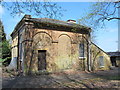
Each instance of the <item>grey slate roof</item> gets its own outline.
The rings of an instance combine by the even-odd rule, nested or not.
[[[71,23],[66,21],[62,21],[54,19],[46,18],[32,18],[31,15],[25,15],[21,20],[16,26],[14,30],[11,35],[12,37],[14,33],[18,31],[18,30],[21,25],[22,24],[26,22],[32,22],[37,25],[35,26],[38,28],[47,28],[55,30],[67,31],[74,32],[82,33],[85,34],[83,33],[87,34],[91,32],[91,28],[78,24],[74,23]],[[41,26],[42,25],[44,26]]]
[[[78,26],[83,26],[78,24],[73,23],[65,22],[67,21],[62,21],[54,19],[46,18],[31,18],[30,21],[34,21],[44,23],[48,23],[57,24],[69,26],[77,25]],[[83,27],[85,27],[84,25]],[[87,27],[86,26],[86,28],[87,28]]]
[[[108,55],[113,56],[120,56],[120,52],[108,52],[107,51]]]
[[[78,24],[74,23],[72,23],[65,21],[58,20],[54,19],[46,18],[30,18],[29,21],[41,23],[43,23],[48,24],[46,23],[54,25],[60,25],[64,27],[68,27],[75,28],[83,29],[89,31],[91,31],[91,28]]]

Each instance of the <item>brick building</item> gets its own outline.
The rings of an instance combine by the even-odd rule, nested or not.
[[[20,70],[20,69],[25,73],[36,73],[42,70],[44,70],[50,72],[59,71],[68,69],[81,70],[85,70],[89,71],[94,70],[104,70],[108,69],[111,65],[109,56],[101,49],[90,41],[90,35],[91,29],[87,27],[77,24],[73,20],[66,21],[68,22],[53,19],[43,18],[33,18],[29,15],[25,15],[22,19],[16,26],[12,34],[11,33],[12,41],[12,58],[17,58],[17,69]]]

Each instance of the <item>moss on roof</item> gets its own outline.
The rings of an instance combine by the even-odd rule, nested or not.
[[[12,34],[16,32],[23,23],[28,22],[33,22],[33,23],[35,27],[33,28],[39,28],[50,29],[54,30],[67,31],[72,32],[83,33],[87,34],[91,32],[91,28],[78,24],[74,23],[71,23],[67,22],[54,19],[46,18],[30,18],[32,17],[27,18],[24,16],[22,20],[16,25],[15,29],[11,35],[12,37]]]
[[[84,29],[91,30],[91,29],[85,26],[79,24],[73,23],[71,23],[67,22],[54,19],[44,18],[32,18],[30,19],[29,20],[29,21],[38,22],[38,23],[42,23],[50,25],[62,26],[66,27],[70,27],[75,28]]]

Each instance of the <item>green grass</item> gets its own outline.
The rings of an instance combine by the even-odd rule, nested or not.
[[[0,63],[1,63],[8,60],[9,59],[11,59],[11,57],[7,57],[4,59],[0,58]]]

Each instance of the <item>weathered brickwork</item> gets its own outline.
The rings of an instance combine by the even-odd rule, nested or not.
[[[83,60],[79,60],[79,45],[84,39],[82,38],[82,34],[78,34],[70,32],[59,31],[51,30],[39,29],[35,29],[33,30],[35,35],[34,34],[32,38],[33,40],[32,45],[30,45],[32,43],[27,41],[24,43],[28,44],[29,43],[30,46],[27,46],[25,50],[29,50],[29,51],[25,52],[28,54],[24,57],[26,61],[25,63],[27,69],[28,68],[30,64],[32,57],[32,65],[30,66],[32,71],[35,72],[39,71],[38,70],[38,50],[46,50],[46,60],[47,64],[46,67],[47,71],[52,72],[50,71],[55,71],[67,69],[78,69],[83,70],[84,66],[85,65],[82,65]],[[31,47],[33,51],[30,51],[30,50]],[[87,35],[84,35],[84,37],[87,37]],[[32,54],[29,53],[31,52]],[[84,42],[86,42],[85,40]],[[81,62],[81,66],[80,64]],[[86,48],[87,50],[87,47]]]
[[[106,70],[110,68],[111,65],[112,67],[109,55],[107,55],[107,53],[102,50],[97,46],[94,44],[92,44],[91,50],[92,64],[93,65],[91,65],[93,70]],[[104,66],[100,66],[100,59],[101,55],[103,58],[103,63],[102,61],[103,65]]]
[[[66,26],[63,25],[58,27],[58,29],[55,25],[54,28],[47,24],[43,24],[45,25],[41,27],[42,23],[47,23],[42,21],[39,21],[40,24],[36,25],[37,22],[32,20],[31,22],[28,17],[25,16],[19,23],[17,26],[16,31],[13,32],[11,36],[16,43],[16,45],[13,41],[12,47],[13,45],[12,54],[13,56],[11,57],[18,57],[18,69],[22,69],[24,73],[36,73],[42,70],[44,70],[48,72],[52,72],[64,70],[68,69],[81,70],[104,70],[109,69],[110,64],[109,61],[109,56],[99,48],[93,44],[90,44],[89,37],[90,39],[90,33],[89,28],[84,28],[83,25],[81,29],[80,27],[80,30],[78,26],[71,29],[71,24],[69,24]],[[104,56],[104,67],[101,68],[99,64],[98,65],[99,59],[98,61],[99,56]],[[80,57],[80,44],[83,43],[84,45],[84,47],[82,47],[84,56],[82,57]],[[17,45],[16,50],[17,51],[14,51],[15,47],[13,46]],[[44,60],[40,58],[42,57],[45,61],[41,61],[39,60]],[[17,35],[16,36],[13,34],[17,33]],[[67,22],[63,22],[66,24],[67,24]],[[79,30],[77,33],[76,30]],[[60,23],[62,23],[61,20]],[[75,29],[74,30],[74,31],[71,30]],[[98,55],[95,54],[99,53],[98,54]],[[15,54],[16,52],[16,56]]]

